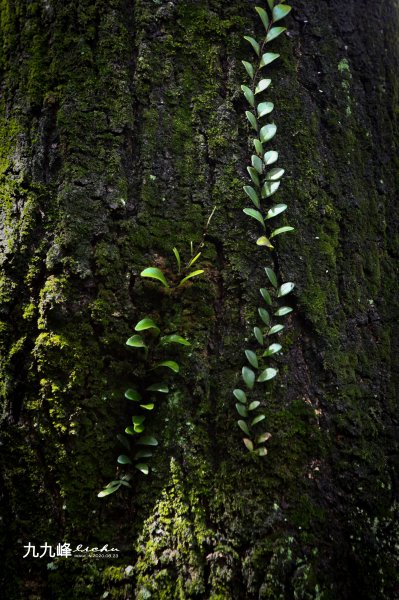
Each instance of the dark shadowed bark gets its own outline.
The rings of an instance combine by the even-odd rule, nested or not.
[[[4,598],[10,599],[122,598],[153,599],[383,600],[399,598],[397,501],[398,493],[398,174],[399,21],[397,0],[294,0],[287,33],[273,43],[282,58],[270,67],[280,163],[287,171],[277,198],[289,205],[289,221],[297,230],[279,241],[275,264],[282,279],[295,281],[295,310],[282,337],[285,351],[278,361],[280,378],[258,397],[266,407],[269,456],[255,460],[245,451],[237,425],[232,391],[239,379],[247,341],[257,320],[258,289],[264,285],[265,249],[254,246],[257,229],[242,212],[251,135],[244,116],[245,104],[239,86],[246,78],[240,61],[251,56],[242,36],[262,32],[251,1],[165,0],[1,0],[0,21],[1,354],[2,408],[1,531]],[[149,476],[137,472],[129,489],[100,500],[96,493],[114,476],[120,447],[115,437],[128,423],[132,410],[122,396],[135,374],[137,353],[124,345],[136,322],[147,314],[193,341],[191,351],[180,351],[181,374],[173,380],[172,392],[150,420],[160,444]],[[202,264],[204,277],[172,294],[138,276],[150,264],[171,265],[173,245],[185,252],[200,240],[213,205],[218,207],[208,230]],[[38,545],[63,543],[119,547],[119,559],[22,559],[27,542]]]

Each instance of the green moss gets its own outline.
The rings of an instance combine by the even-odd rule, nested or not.
[[[206,525],[199,497],[185,486],[182,472],[176,463],[172,460],[170,482],[164,491],[152,515],[144,525],[142,536],[138,541],[137,551],[139,555],[135,568],[137,579],[137,597],[143,597],[150,592],[154,598],[180,598],[196,596],[205,592],[204,574],[203,547],[211,533]],[[154,577],[153,572],[154,566],[158,567]]]
[[[16,119],[5,118],[3,117],[0,121],[0,176],[9,168],[10,162],[10,158],[18,142],[18,136],[21,132],[21,126]],[[5,111],[4,103],[0,108],[0,112],[4,115]]]

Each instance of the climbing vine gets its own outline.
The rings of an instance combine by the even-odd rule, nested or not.
[[[134,413],[131,418],[131,423],[125,429],[125,435],[119,433],[116,437],[127,453],[118,456],[117,461],[119,465],[133,466],[144,474],[149,474],[148,460],[152,457],[154,449],[158,444],[158,440],[153,436],[145,432],[147,415],[154,410],[159,399],[169,393],[169,380],[172,375],[179,373],[180,365],[168,355],[170,345],[190,346],[190,341],[177,334],[162,335],[161,330],[152,318],[146,317],[134,326],[135,333],[126,341],[126,345],[141,352],[137,359],[140,375],[133,386],[125,391],[125,399],[135,404]],[[131,473],[127,472],[109,483],[97,496],[103,497],[117,491],[121,486],[130,487]]]
[[[251,164],[246,168],[252,183],[242,188],[255,207],[244,208],[243,212],[260,224],[263,233],[257,240],[257,245],[273,251],[274,238],[295,229],[287,224],[276,228],[270,227],[269,222],[286,211],[287,204],[270,204],[265,215],[263,205],[270,201],[279,188],[285,170],[278,167],[268,168],[278,161],[278,152],[269,148],[269,143],[276,136],[277,126],[272,122],[263,124],[264,118],[271,114],[275,105],[269,101],[258,101],[259,97],[269,88],[272,80],[263,76],[265,68],[279,58],[279,54],[272,52],[265,52],[266,46],[283,33],[287,28],[274,25],[287,16],[291,9],[283,0],[277,4],[272,0],[267,0],[266,8],[255,7],[265,30],[264,38],[259,42],[250,36],[243,37],[251,46],[256,56],[254,62],[242,61],[250,81],[248,85],[243,84],[241,88],[250,109],[244,113],[257,136],[253,140],[254,152],[251,157]],[[249,398],[257,383],[263,383],[273,380],[278,373],[278,369],[271,365],[271,361],[282,349],[281,343],[273,342],[273,337],[282,332],[284,327],[280,320],[293,311],[290,306],[282,305],[280,299],[291,293],[295,284],[291,282],[279,283],[275,270],[270,267],[264,267],[269,289],[265,287],[259,290],[264,303],[257,309],[262,322],[260,327],[256,326],[253,331],[257,350],[245,349],[247,363],[242,369],[242,378],[247,391],[237,388],[233,393],[236,400],[236,409],[239,415],[238,426],[245,435],[243,441],[247,449],[252,453],[262,456],[268,454],[264,444],[272,435],[268,432],[257,431],[257,426],[267,418],[261,410],[261,402]]]
[[[176,332],[165,334],[154,320],[147,316],[139,321],[134,328],[135,333],[126,340],[126,345],[141,353],[137,358],[140,374],[134,385],[125,391],[125,399],[134,403],[135,408],[131,420],[131,424],[127,425],[123,434],[118,434],[117,439],[126,452],[118,456],[117,461],[118,465],[129,469],[133,467],[146,475],[150,472],[149,459],[153,456],[154,448],[158,445],[158,441],[154,436],[147,433],[147,417],[155,408],[161,397],[170,393],[169,382],[171,376],[179,373],[181,365],[169,356],[170,347],[177,346],[187,347],[191,345],[189,341]],[[176,269],[169,269],[167,276],[163,270],[156,266],[147,267],[139,274],[142,278],[151,280],[172,291],[181,287],[194,278],[204,273],[204,269],[192,270],[193,266],[201,257],[207,230],[216,208],[214,207],[207,221],[201,241],[196,249],[190,243],[190,257],[184,265],[180,252],[175,246],[172,250]],[[122,487],[131,487],[132,472],[120,472],[119,478],[111,481],[98,494],[99,498],[105,497],[117,491]],[[158,378],[159,369],[164,376]]]
[[[242,212],[258,222],[262,229],[257,245],[273,251],[274,238],[295,229],[287,224],[273,229],[268,223],[286,211],[288,205],[277,203],[269,206],[265,215],[263,207],[278,191],[285,170],[279,167],[268,168],[278,161],[278,152],[267,147],[276,134],[277,126],[272,122],[263,124],[263,119],[272,113],[275,105],[269,101],[257,101],[269,87],[272,80],[263,76],[264,69],[280,57],[279,53],[265,52],[265,47],[283,33],[287,28],[274,25],[290,13],[291,8],[282,1],[275,5],[274,0],[267,0],[266,8],[255,7],[265,30],[264,38],[259,42],[250,36],[245,36],[256,56],[255,62],[242,61],[250,81],[248,85],[243,84],[241,88],[250,108],[244,113],[257,136],[253,140],[254,152],[251,157],[251,163],[247,168],[251,183],[243,188],[254,207],[244,208]],[[163,334],[156,322],[147,316],[136,324],[134,333],[125,343],[140,352],[141,374],[134,386],[126,390],[124,398],[134,403],[136,408],[132,417],[132,423],[125,427],[125,434],[116,436],[127,452],[118,456],[117,461],[119,465],[133,467],[145,474],[149,473],[148,459],[152,457],[154,447],[158,446],[158,440],[146,432],[147,415],[155,409],[159,397],[169,393],[168,379],[179,372],[179,364],[165,354],[171,345],[190,346],[190,342],[178,333]],[[279,283],[275,270],[268,266],[264,269],[269,286],[259,289],[264,303],[257,310],[262,323],[253,330],[257,349],[244,349],[247,363],[242,369],[242,378],[247,391],[237,388],[233,391],[239,416],[238,425],[245,435],[243,442],[251,453],[264,456],[268,453],[264,443],[272,436],[269,432],[256,429],[265,419],[260,401],[250,399],[256,383],[264,383],[274,379],[279,372],[270,362],[282,349],[282,345],[271,340],[285,329],[280,320],[294,310],[280,301],[294,289],[293,282]],[[149,266],[140,273],[141,277],[155,281],[171,291],[184,285],[190,280],[204,273],[204,269],[193,269],[195,263],[200,259],[207,229],[214,213],[214,208],[207,222],[202,240],[195,252],[192,243],[190,259],[184,265],[180,253],[175,246],[172,251],[175,259],[175,269],[166,274],[159,266]],[[108,496],[122,487],[130,487],[131,473],[127,472],[111,482],[99,493],[99,497]],[[168,376],[159,379],[155,376],[160,370],[169,372]]]

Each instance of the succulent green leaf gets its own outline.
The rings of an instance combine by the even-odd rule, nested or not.
[[[267,289],[266,288],[262,288],[258,291],[260,291],[262,297],[267,304],[271,306],[273,302],[272,303],[272,299]],[[276,284],[277,286],[277,281]]]
[[[125,391],[125,398],[129,400],[135,401],[139,402],[142,398],[141,394],[136,390],[131,388],[130,388]]]
[[[244,39],[250,43],[255,53],[259,56],[260,54],[260,47],[258,42],[252,37],[248,36],[244,36]]]
[[[260,93],[268,88],[271,83],[271,79],[261,79],[256,87],[255,91],[255,95],[256,94]]]
[[[282,297],[288,294],[294,289],[295,285],[293,282],[289,282],[282,284],[279,289],[277,295],[278,297]]]
[[[268,278],[270,282],[274,288],[277,288],[278,286],[277,278],[275,273],[271,268],[267,267],[265,267],[265,271]]]
[[[250,433],[247,425],[245,421],[241,420],[240,420],[236,422],[238,423],[238,425],[245,434],[250,435]]]
[[[280,181],[273,182],[265,181],[265,182],[262,187],[262,198],[267,198],[271,196],[275,193],[276,193],[280,185]]]
[[[270,238],[272,238],[278,235],[288,232],[294,231],[295,228],[290,226],[285,226],[278,228],[271,233]]]
[[[253,351],[249,350],[245,350],[245,354],[248,361],[252,367],[257,368],[258,368],[258,360],[256,355]]]
[[[281,306],[274,314],[274,315],[279,317],[284,316],[292,312],[293,310],[293,308],[286,306]]]
[[[245,417],[249,416],[248,415],[248,413],[247,408],[243,405],[245,404],[236,403],[236,409],[240,416]]]
[[[143,424],[136,424],[138,425],[134,425],[134,429],[135,433],[142,433],[144,431],[145,427]]]
[[[120,481],[118,484],[111,487],[108,487],[98,493],[98,497],[101,498],[111,494],[115,492],[120,488],[121,484]]]
[[[137,444],[143,445],[156,446],[158,445],[158,442],[154,437],[150,436],[142,436],[137,440]]]
[[[149,468],[148,464],[144,463],[137,463],[135,466],[136,468],[144,474],[147,475],[149,472]]]
[[[127,433],[129,435],[136,435],[136,432],[133,426],[129,426],[125,428],[125,433]]]
[[[255,154],[254,153],[251,157],[251,162],[253,167],[257,172],[260,176],[262,174],[263,170],[263,163],[259,156]]]
[[[120,479],[116,480],[114,480],[108,483],[105,487],[106,489],[117,486],[118,485],[122,484],[123,480],[128,476],[124,476]]]
[[[270,42],[276,38],[283,33],[287,29],[284,27],[274,27],[270,29],[266,37],[266,41],[267,43]]]
[[[273,23],[275,23],[287,16],[291,10],[291,6],[284,4],[279,4],[274,7],[272,11],[272,15]]]
[[[148,458],[153,456],[153,454],[151,451],[147,450],[140,450],[134,454],[136,455],[134,456],[135,460],[142,458]]]
[[[264,163],[268,166],[274,163],[278,160],[278,152],[272,150],[267,152],[264,155]]]
[[[269,26],[269,18],[266,12],[263,8],[259,7],[255,7],[256,12],[257,12],[260,17],[265,28],[267,30]]]
[[[140,406],[144,409],[149,410],[153,410],[154,406],[154,404],[152,403],[148,404],[141,404]]]
[[[261,447],[257,449],[254,452],[260,456],[266,456],[268,452],[267,448],[265,447]]]
[[[254,327],[254,333],[255,337],[259,344],[263,346],[264,344],[264,340],[262,332],[260,328],[256,327]]]
[[[271,249],[275,248],[274,247],[271,243],[269,239],[265,236],[261,236],[261,237],[257,239],[256,244],[260,246],[265,246]]]
[[[257,416],[252,420],[251,425],[255,425],[260,422],[264,420],[266,418],[264,414],[262,414]]]
[[[247,170],[254,184],[258,187],[260,186],[260,183],[259,176],[256,170],[252,167],[247,167]]]
[[[158,332],[160,331],[158,327],[154,321],[152,319],[148,318],[144,318],[136,324],[135,329],[135,331],[141,331],[150,329],[154,329]]]
[[[172,344],[174,343],[186,346],[190,346],[191,345],[189,341],[179,335],[173,334],[174,335],[170,335],[161,337],[160,342],[163,345]]]
[[[255,154],[251,156],[251,162],[254,169],[261,175],[263,171],[263,164],[262,160]]]
[[[255,71],[253,66],[250,62],[246,61],[243,60],[242,63],[249,77],[252,79],[254,78]]]
[[[276,181],[280,179],[284,174],[285,170],[281,168],[272,168],[266,175],[266,179],[269,181]]]
[[[178,373],[179,371],[179,366],[177,362],[170,360],[166,360],[156,364],[153,368],[155,369],[157,368],[164,367],[168,368],[174,372],[174,373]]]
[[[260,67],[264,67],[268,65],[281,56],[277,53],[265,53],[265,55],[264,53],[260,62]]]
[[[235,389],[233,392],[234,395],[238,401],[244,404],[247,403],[247,397],[244,391],[240,389]]]
[[[259,211],[252,208],[245,208],[244,207],[243,212],[250,217],[257,220],[261,224],[263,228],[265,227],[265,223],[261,214]]]
[[[256,132],[258,131],[258,125],[257,120],[255,116],[252,112],[248,111],[246,111],[245,114],[252,127],[253,127]]]
[[[165,287],[169,287],[169,285],[163,273],[159,268],[154,267],[151,267],[144,269],[140,274],[141,277],[155,279],[161,282]]]
[[[163,383],[155,383],[146,388],[147,392],[148,391],[163,393],[168,393],[169,391],[167,384]]]
[[[120,482],[122,486],[123,485],[130,488],[131,487],[127,479],[129,476],[129,480],[131,479],[130,475],[125,475],[121,478]]]
[[[146,417],[142,415],[136,415],[132,416],[132,421],[134,425],[140,425],[144,422]]]
[[[276,204],[267,212],[266,219],[270,219],[276,217],[287,209],[287,205],[285,204]]]
[[[245,97],[249,104],[253,107],[255,106],[255,102],[254,95],[252,91],[248,86],[242,85],[241,84],[241,89],[243,92]]]
[[[140,347],[145,348],[147,347],[143,339],[140,335],[133,335],[126,341],[126,345],[133,347]]]
[[[259,376],[257,380],[259,382],[264,382],[268,381],[272,379],[276,376],[278,372],[276,369],[272,368],[265,368]]]
[[[132,464],[132,462],[130,458],[128,456],[124,455],[119,455],[117,459],[117,462],[120,464]]]
[[[267,441],[272,437],[270,433],[268,432],[266,432],[262,434],[256,439],[256,443],[261,444],[259,443],[263,443]]]
[[[258,196],[254,188],[250,186],[244,186],[244,191],[248,196],[256,207],[260,209],[260,201]]]
[[[174,247],[173,250],[173,252],[175,256],[178,268],[178,272],[180,275],[181,265],[181,260],[180,255],[176,247]]]
[[[260,212],[254,209],[249,208],[245,208],[244,210],[243,208],[243,212],[249,216],[250,216],[258,221],[263,227],[264,229],[265,225],[264,220]]]
[[[183,285],[186,282],[190,279],[204,273],[204,270],[196,270],[190,273],[180,281],[179,286]]]
[[[268,332],[268,335],[272,335],[281,332],[284,328],[284,326],[280,324],[275,324],[277,325],[272,326]]]
[[[253,142],[256,152],[261,155],[263,152],[263,148],[262,144],[259,139],[254,139]]]
[[[271,356],[281,351],[282,347],[280,344],[274,343],[276,344],[271,344],[262,356],[265,357]]]
[[[248,409],[250,411],[252,411],[259,407],[260,403],[259,401],[254,401],[249,404]]]
[[[263,322],[267,325],[269,325],[270,321],[270,317],[268,312],[266,309],[262,308],[258,308],[258,312]]]
[[[270,140],[275,136],[277,129],[277,127],[273,122],[262,127],[260,131],[260,139],[262,143],[268,142]]]
[[[254,450],[254,446],[252,441],[248,438],[243,438],[243,441],[247,449],[251,452]]]
[[[254,386],[255,380],[255,374],[252,370],[245,366],[242,369],[242,375],[244,382],[248,388],[248,389],[252,390]]]
[[[273,111],[275,105],[271,102],[261,102],[257,107],[258,114],[258,118],[265,116]]]

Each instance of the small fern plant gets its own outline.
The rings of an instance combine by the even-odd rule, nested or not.
[[[278,152],[270,148],[269,144],[276,134],[277,128],[274,122],[264,123],[266,117],[272,113],[274,106],[272,102],[258,100],[270,85],[272,80],[263,76],[264,70],[281,56],[277,53],[265,51],[267,46],[283,33],[287,28],[275,25],[288,15],[292,8],[281,0],[278,4],[271,0],[267,0],[266,8],[255,7],[265,30],[264,38],[259,42],[249,36],[243,37],[251,46],[256,56],[254,62],[242,61],[250,82],[240,87],[250,108],[244,113],[257,136],[253,140],[254,152],[251,157],[251,164],[246,168],[252,183],[242,188],[255,207],[242,209],[246,215],[257,221],[261,228],[261,234],[257,240],[256,245],[274,251],[274,239],[278,236],[294,230],[290,225],[283,225],[276,228],[270,227],[269,222],[286,211],[288,205],[280,203],[272,204],[285,170],[276,166],[269,168],[278,161]],[[257,345],[255,349],[245,349],[247,363],[242,369],[242,378],[247,391],[237,388],[233,393],[236,400],[236,409],[239,415],[238,426],[245,435],[243,441],[246,448],[255,455],[264,456],[268,453],[264,443],[272,436],[269,432],[261,431],[260,426],[266,418],[259,401],[249,399],[256,383],[263,383],[273,380],[279,372],[270,363],[282,349],[281,344],[272,340],[285,329],[280,320],[293,311],[292,307],[281,304],[280,299],[294,290],[294,283],[288,282],[280,284],[275,271],[270,267],[264,267],[269,288],[260,288],[260,294],[265,304],[257,308],[262,324],[254,328],[254,337]]]

